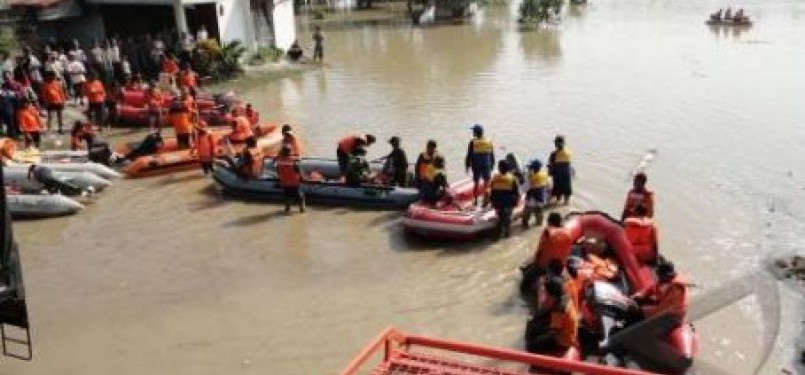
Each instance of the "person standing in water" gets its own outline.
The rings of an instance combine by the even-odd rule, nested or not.
[[[314,32],[312,37],[314,44],[313,62],[323,62],[324,51],[323,44],[324,37],[322,35],[320,26],[316,25],[314,28]]]
[[[196,154],[199,160],[203,174],[208,175],[213,169],[213,159],[217,153],[217,145],[214,136],[208,130],[206,122],[200,121],[195,127],[196,132],[194,138],[195,140],[192,147],[191,152]]]
[[[491,174],[495,159],[493,149],[493,144],[484,135],[484,130],[483,126],[479,124],[475,124],[471,128],[474,138],[469,142],[467,154],[465,160],[465,167],[467,172],[472,171],[472,176],[474,184],[473,194],[475,198],[474,203],[477,205],[479,190],[478,186],[480,181],[484,180],[484,187],[488,184],[491,178]]]
[[[286,144],[282,146],[278,157],[276,160],[276,169],[280,184],[284,191],[285,197],[285,212],[289,214],[291,205],[296,202],[301,213],[305,213],[305,202],[303,193],[301,189],[301,183],[303,179],[301,170],[297,158],[293,156],[291,146]]]
[[[523,215],[522,224],[523,228],[528,228],[531,216],[534,215],[537,226],[541,226],[543,222],[543,212],[548,199],[549,176],[542,168],[542,163],[538,160],[533,160],[529,167],[529,172],[526,181],[528,187],[526,191],[526,206]]]
[[[498,173],[491,179],[490,186],[490,201],[498,216],[497,233],[499,238],[509,237],[510,233],[511,221],[514,209],[517,205],[520,199],[519,186],[517,179],[512,172],[508,162],[501,160],[498,164]]]
[[[572,180],[571,153],[565,146],[565,138],[561,135],[556,135],[554,142],[556,149],[549,155],[548,171],[552,178],[552,185],[551,200],[558,204],[560,200],[563,200],[563,204],[567,205],[572,194]]]

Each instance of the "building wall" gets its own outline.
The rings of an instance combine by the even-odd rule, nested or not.
[[[274,39],[276,47],[286,51],[291,45],[296,38],[295,22],[293,0],[274,0],[274,7],[272,15],[274,24]]]
[[[250,13],[248,0],[218,0],[218,21],[219,31],[222,43],[226,43],[235,40],[240,40],[248,48],[253,48],[254,38],[252,25],[253,21]],[[223,7],[223,16],[221,13],[221,7]]]

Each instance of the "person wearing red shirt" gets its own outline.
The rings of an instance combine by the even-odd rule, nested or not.
[[[84,93],[87,97],[88,101],[88,105],[89,119],[99,127],[98,131],[102,131],[101,127],[104,122],[103,115],[106,96],[106,91],[102,82],[98,78],[96,74],[92,74],[84,85]]]
[[[39,148],[41,145],[41,137],[42,125],[37,108],[30,102],[25,102],[22,107],[17,112],[17,123],[24,136],[24,145],[27,149],[32,146]]]
[[[292,151],[290,145],[283,145],[281,149],[278,157],[275,162],[276,169],[280,184],[284,190],[285,196],[285,212],[289,214],[291,203],[297,203],[301,213],[305,213],[305,204],[304,195],[301,189],[301,183],[303,180],[301,170],[298,163],[298,159],[291,155]]]
[[[209,131],[205,122],[202,121],[195,127],[196,131],[194,136],[195,140],[191,152],[196,154],[199,160],[203,174],[208,175],[213,170],[213,160],[217,152],[217,145],[214,136]]]
[[[50,131],[53,114],[55,113],[57,119],[58,131],[59,135],[63,133],[63,117],[62,115],[66,98],[62,82],[56,77],[55,73],[48,73],[41,89],[42,96],[47,112],[47,127]]]

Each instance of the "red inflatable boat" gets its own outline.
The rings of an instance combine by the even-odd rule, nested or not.
[[[479,208],[474,205],[473,184],[471,180],[467,179],[454,184],[450,187],[451,196],[435,204],[428,204],[421,201],[410,205],[403,218],[402,222],[405,230],[409,233],[428,238],[462,240],[471,239],[494,229],[498,221],[497,215],[491,206]],[[522,217],[525,199],[520,199],[520,203],[515,209],[513,218]]]
[[[117,111],[118,118],[121,123],[132,126],[145,126],[149,125],[149,115],[147,107],[137,107],[123,104],[118,106]],[[199,109],[199,117],[211,125],[228,125],[228,116],[217,109],[213,108],[208,108],[206,109]],[[165,110],[165,115],[167,114],[167,110]]]
[[[141,90],[123,90],[123,100],[120,104],[133,107],[143,107],[146,105],[145,100],[145,91]],[[216,105],[215,98],[210,93],[198,92],[196,99],[196,104],[199,109],[207,109],[214,108]],[[162,96],[164,99],[162,104],[165,109],[168,109],[174,98],[174,95],[166,94]]]
[[[655,275],[653,270],[648,266],[639,263],[631,245],[620,222],[601,212],[588,212],[584,213],[573,213],[568,215],[565,225],[574,241],[584,238],[596,238],[605,241],[613,251],[617,262],[622,270],[628,285],[628,293],[644,289],[655,283]],[[698,336],[691,324],[684,323],[674,328],[662,338],[662,352],[655,355],[664,363],[672,363],[676,364],[669,369],[665,368],[663,372],[682,373],[690,366],[698,350]],[[583,324],[592,331],[600,328],[588,323],[598,320],[589,306],[582,302],[581,310],[583,318]],[[643,340],[651,339],[644,335]]]

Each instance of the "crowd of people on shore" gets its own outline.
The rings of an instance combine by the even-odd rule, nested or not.
[[[122,100],[122,89],[154,87],[161,74],[166,74],[177,83],[178,87],[186,89],[192,96],[199,83],[199,79],[193,67],[192,54],[197,47],[196,38],[189,34],[172,32],[147,35],[138,38],[128,37],[124,40],[115,37],[104,40],[97,39],[87,44],[76,39],[68,41],[51,40],[40,46],[24,46],[19,54],[13,56],[7,51],[0,51],[2,79],[0,83],[0,123],[6,135],[13,138],[21,137],[28,144],[38,146],[41,133],[52,130],[52,123],[55,118],[58,134],[64,133],[63,110],[70,100],[75,107],[86,111],[88,120],[98,127],[114,124],[117,104]],[[197,35],[199,41],[209,37],[203,28]],[[47,120],[43,124],[40,117],[43,113]]]

